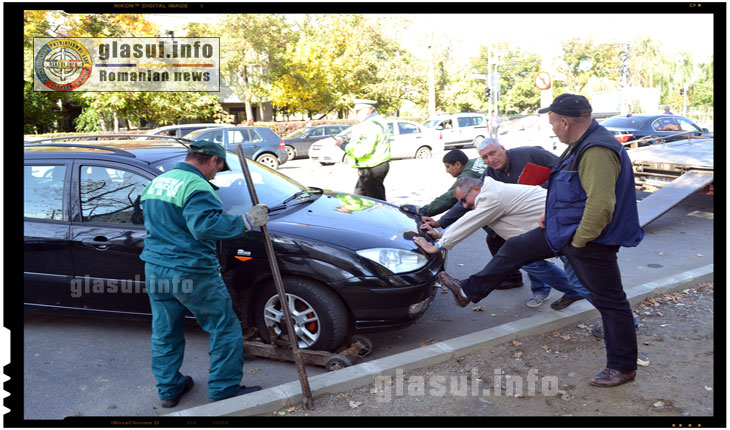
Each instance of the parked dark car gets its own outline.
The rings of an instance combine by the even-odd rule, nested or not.
[[[626,146],[631,146],[632,141],[638,141],[636,146],[645,146],[653,143],[680,140],[696,136],[713,137],[708,129],[700,127],[690,120],[684,117],[676,115],[649,115],[629,114],[614,116],[606,119],[600,123],[614,134],[619,141]]]
[[[103,147],[74,143],[26,144],[24,156],[24,302],[27,310],[104,315],[112,317],[150,318],[149,300],[144,290],[144,262],[139,259],[146,235],[139,197],[150,180],[184,160],[187,149],[170,139],[166,142],[105,141]],[[269,206],[270,218],[268,225],[290,305],[301,348],[336,350],[351,333],[407,326],[423,314],[433,300],[439,272],[444,267],[446,254],[425,255],[411,239],[419,233],[420,219],[387,202],[305,186],[258,163],[249,162],[259,200]],[[255,327],[268,339],[268,326],[279,332],[286,330],[267,259],[261,231],[257,229],[237,239],[220,241],[218,248],[222,274],[232,296],[235,309],[245,327]],[[214,180],[226,212],[239,216],[252,206],[237,156],[229,152],[227,161],[232,170],[219,173]]]
[[[312,143],[321,139],[337,135],[350,127],[350,125],[336,124],[330,125],[321,125],[299,129],[288,135],[284,139],[286,149],[289,155],[289,159],[302,158],[308,157],[308,153]]]
[[[220,144],[229,151],[234,151],[237,145],[242,142],[245,156],[273,169],[277,169],[289,159],[283,140],[273,131],[267,127],[253,126],[227,126],[208,129],[203,129],[195,131],[184,136],[188,140],[209,140]]]
[[[208,123],[198,123],[194,124],[181,124],[165,126],[154,129],[144,134],[155,135],[161,135],[175,137],[182,137],[194,131],[207,128],[218,127],[223,127],[227,126],[226,124]]]

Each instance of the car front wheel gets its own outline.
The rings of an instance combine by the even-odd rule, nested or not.
[[[299,348],[304,349],[332,351],[341,345],[350,330],[348,315],[345,306],[339,297],[332,291],[312,281],[294,278],[284,280],[287,299],[294,330],[297,336]],[[271,342],[269,333],[270,327],[276,335],[287,334],[287,329],[284,317],[284,311],[273,283],[271,281],[256,298],[254,311],[256,328],[266,342]]]
[[[255,161],[265,166],[275,170],[279,168],[279,161],[277,157],[271,154],[263,154],[257,157]]]

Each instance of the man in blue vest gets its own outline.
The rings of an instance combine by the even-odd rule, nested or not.
[[[528,263],[558,255],[566,255],[582,284],[590,291],[594,306],[598,309],[602,317],[607,355],[607,367],[590,380],[591,386],[612,387],[634,380],[636,374],[637,344],[632,311],[623,289],[616,254],[621,246],[635,247],[643,239],[643,233],[638,220],[633,170],[627,152],[611,133],[591,118],[592,109],[587,99],[581,95],[563,94],[555,99],[550,106],[537,112],[547,113],[554,133],[568,147],[558,160],[550,175],[545,212],[538,221],[540,227],[508,240],[482,271],[464,280],[458,280],[443,272],[439,274],[440,279],[454,294],[460,306],[483,299],[501,283],[510,272]]]

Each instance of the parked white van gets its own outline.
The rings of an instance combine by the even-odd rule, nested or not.
[[[480,141],[489,136],[488,118],[485,115],[477,113],[459,113],[457,114],[448,114],[442,115],[429,119],[423,123],[424,126],[433,130],[440,132],[446,148],[458,148],[471,145],[475,147]]]

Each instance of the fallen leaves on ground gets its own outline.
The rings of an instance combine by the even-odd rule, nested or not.
[[[364,402],[350,401],[349,402],[349,406],[352,408],[358,408]]]
[[[483,312],[485,310],[484,306],[478,306],[473,308],[472,307],[472,311],[479,312]]]
[[[637,364],[644,367],[649,366],[650,362],[649,360],[643,360],[639,358],[637,358]]]
[[[519,341],[515,340],[514,340],[511,342],[513,346],[519,346],[523,345],[523,343]]]

